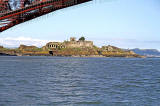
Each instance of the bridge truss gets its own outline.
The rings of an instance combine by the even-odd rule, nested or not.
[[[20,0],[20,8],[18,8],[14,10],[13,11],[10,5],[8,0],[0,0],[0,32],[4,31],[16,25],[30,20],[46,14],[54,11],[60,9],[68,7],[79,4],[90,1],[93,1],[91,0],[33,0],[35,1],[27,0]]]

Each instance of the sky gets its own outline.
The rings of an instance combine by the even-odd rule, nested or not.
[[[76,37],[77,39],[82,36],[83,36],[88,40],[94,41],[94,44],[100,47],[104,45],[111,45],[116,46],[122,48],[130,49],[134,48],[149,49],[156,49],[160,50],[160,0],[95,0],[91,2],[71,7],[56,11],[41,17],[32,20],[16,26],[10,29],[0,33],[0,45],[7,47],[18,47],[20,44],[33,45],[40,47],[46,43],[50,41],[60,41],[69,40],[70,37]]]

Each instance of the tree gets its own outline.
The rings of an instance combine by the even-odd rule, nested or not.
[[[85,41],[85,37],[81,36],[83,37],[79,38],[79,41]]]

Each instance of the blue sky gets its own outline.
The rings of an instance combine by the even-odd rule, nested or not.
[[[99,46],[106,45],[113,45],[122,48],[151,48],[160,49],[160,0],[97,0],[92,2],[68,8],[56,11],[49,14],[35,19],[30,21],[16,26],[4,32],[0,33],[0,45],[3,45],[7,47],[16,47],[20,44],[24,43],[23,44],[40,46],[44,45],[47,41],[61,41],[66,40],[73,36],[77,38],[84,36],[89,40],[94,40],[95,45]]]

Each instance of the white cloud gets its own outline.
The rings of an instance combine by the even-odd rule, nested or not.
[[[158,41],[147,41],[132,39],[115,38],[97,38],[99,39],[93,38],[88,39],[86,40],[93,40],[95,45],[100,47],[106,45],[112,45],[122,48],[127,48],[125,49],[130,48],[130,49],[133,48],[142,48],[146,49],[149,48],[156,49],[160,50],[159,46],[160,42],[160,41],[156,40]],[[0,38],[0,45],[4,46],[5,47],[13,48],[15,47],[19,47],[20,44],[29,45],[33,45],[38,47],[42,47],[42,46],[46,45],[46,43],[54,41],[52,40],[47,40],[37,39],[29,37],[2,37],[4,38]]]
[[[17,47],[21,44],[28,45],[33,45],[38,47],[42,47],[43,46],[48,42],[50,41],[48,40],[34,39],[35,38],[25,37],[17,37],[15,38],[11,37],[7,37],[5,38],[0,38],[0,45],[2,45],[6,47]]]

